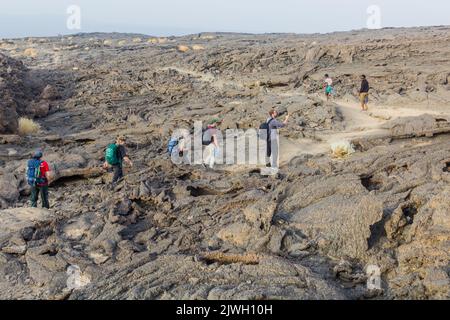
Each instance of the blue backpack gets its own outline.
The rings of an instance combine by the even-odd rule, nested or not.
[[[272,118],[267,121],[261,124],[259,128],[261,130],[265,130],[266,132],[265,136],[267,141],[270,141],[271,139],[270,128],[269,126],[273,119],[274,118]],[[262,137],[259,134],[260,138]]]
[[[27,168],[27,181],[30,186],[35,186],[38,184],[46,182],[44,181],[45,179],[41,177],[40,164],[41,166],[42,161],[37,159],[32,159],[28,161]]]
[[[173,150],[178,144],[179,143],[178,139],[172,138],[171,138],[168,145],[167,149],[167,153],[168,151],[169,155],[172,154]]]

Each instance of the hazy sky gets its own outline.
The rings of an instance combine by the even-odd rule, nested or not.
[[[276,1],[262,0],[0,0],[0,38],[31,36],[44,36],[82,32],[132,32],[153,35],[178,35],[203,32],[238,32],[261,33],[272,32],[319,33],[366,28],[369,15],[366,11],[370,5],[378,5],[381,10],[381,27],[442,25],[450,25],[450,1],[446,0],[280,0]],[[66,25],[68,15],[66,11],[70,5],[78,5],[81,10],[81,30],[69,30]]]

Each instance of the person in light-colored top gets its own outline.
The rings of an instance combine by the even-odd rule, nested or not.
[[[218,119],[214,119],[209,122],[207,129],[204,132],[202,138],[202,144],[207,147],[205,149],[205,154],[203,164],[203,166],[209,165],[209,168],[213,169],[215,164],[215,160],[219,152],[219,144],[217,136],[217,127],[222,121]]]
[[[332,95],[333,91],[333,86],[332,88],[333,81],[328,74],[325,74],[324,84],[326,97],[327,97],[327,101],[329,101]]]

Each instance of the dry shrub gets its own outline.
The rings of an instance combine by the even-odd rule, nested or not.
[[[125,45],[127,43],[126,40],[120,40],[118,43],[119,46]]]
[[[331,144],[331,148],[333,157],[338,158],[344,158],[354,153],[355,151],[354,146],[348,141],[341,141]]]
[[[135,38],[132,40],[134,43],[138,43],[142,42],[142,39],[141,38]]]
[[[37,57],[38,53],[38,51],[36,49],[32,48],[28,48],[26,49],[25,49],[23,53],[24,55],[25,56],[34,58]]]
[[[182,52],[186,52],[190,50],[188,46],[180,45],[177,47],[178,51]]]
[[[260,258],[257,254],[252,253],[242,254],[228,254],[220,252],[213,252],[209,253],[202,254],[202,258],[208,262],[212,263],[217,262],[221,264],[241,263],[246,264],[252,265],[259,264]]]
[[[40,128],[39,124],[38,124],[32,120],[27,118],[20,118],[18,124],[18,130],[20,135],[27,135],[37,133],[40,129]]]

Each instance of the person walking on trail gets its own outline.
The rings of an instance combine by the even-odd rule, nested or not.
[[[271,168],[278,170],[279,166],[279,146],[278,129],[285,127],[287,124],[290,116],[289,113],[286,115],[285,120],[281,122],[277,120],[278,114],[277,110],[275,108],[269,112],[269,117],[266,122],[268,131],[267,134],[267,157],[270,162]]]
[[[333,86],[332,88],[333,81],[328,74],[325,74],[324,84],[325,90],[325,94],[328,102],[331,99],[333,91]]]
[[[50,169],[48,163],[42,159],[44,153],[40,150],[36,150],[33,155],[33,158],[28,161],[27,168],[27,179],[28,183],[31,187],[31,207],[37,207],[37,203],[40,195],[41,197],[42,207],[49,209],[48,191],[48,187],[50,178]]]
[[[186,129],[178,129],[176,132],[172,133],[172,136],[169,141],[167,149],[167,152],[169,156],[174,163],[181,164],[182,162],[186,163],[190,163],[189,153],[190,139],[191,139],[190,132]]]
[[[368,109],[368,99],[369,91],[370,87],[365,75],[362,75],[361,78],[361,87],[359,93],[359,95],[361,106],[362,111],[367,111]]]
[[[127,162],[132,168],[133,164],[128,155],[126,151],[125,145],[126,141],[126,137],[122,136],[118,136],[115,143],[109,145],[106,150],[105,155],[105,161],[103,165],[105,169],[112,167],[114,173],[111,186],[113,187],[123,176],[123,161]]]
[[[205,147],[206,145],[203,165],[205,168],[207,164],[212,170],[214,167],[216,158],[220,150],[217,135],[217,131],[218,131],[217,127],[222,122],[216,118],[211,120],[206,129],[203,133],[202,139],[202,143]]]

